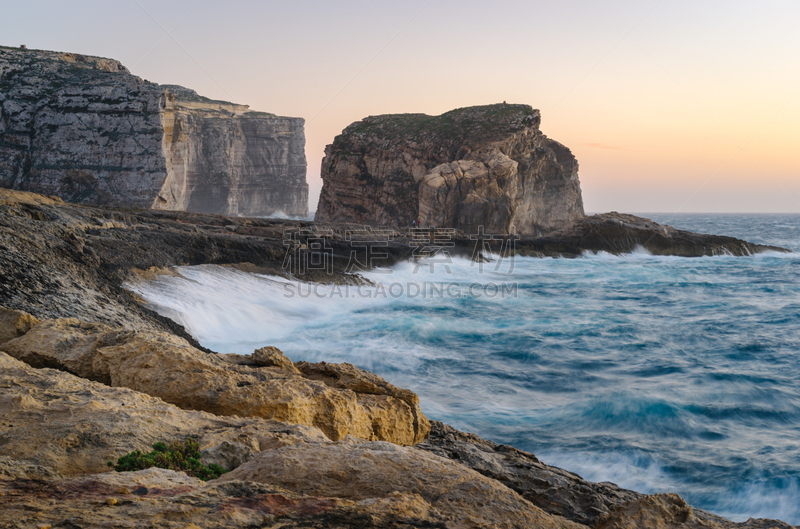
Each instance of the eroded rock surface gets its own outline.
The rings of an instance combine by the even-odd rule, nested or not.
[[[74,54],[0,47],[0,186],[55,195],[76,203],[130,206],[236,215],[264,216],[280,211],[292,216],[308,215],[304,126],[304,120],[252,111],[245,105],[210,100],[182,87],[160,86],[134,76],[118,61]]]
[[[11,479],[17,478],[36,479],[58,476],[77,476],[107,471],[107,462],[133,450],[149,451],[153,443],[194,437],[204,449],[213,450],[227,443],[245,446],[256,452],[289,444],[308,442],[326,442],[327,438],[318,429],[253,418],[219,417],[204,412],[183,410],[159,399],[125,388],[114,388],[53,369],[37,369],[0,352],[0,478]]]
[[[197,350],[183,339],[169,334],[123,330],[73,319],[46,320],[33,327],[27,334],[3,345],[3,349],[11,355],[33,366],[60,369],[84,378],[116,387],[125,387],[156,397],[185,409],[200,410],[223,416],[257,417],[317,427],[334,441],[349,435],[369,440],[383,440],[405,445],[417,444],[427,437],[430,427],[419,406],[416,394],[395,387],[376,376],[351,366],[343,367],[348,377],[344,383],[333,383],[274,366],[263,367],[239,366],[224,358]],[[337,372],[337,368],[326,365],[316,371]],[[311,365],[308,372],[315,372]]]
[[[0,345],[11,340],[22,336],[32,328],[39,321],[28,313],[21,311],[10,310],[0,306]]]
[[[394,493],[419,496],[427,505],[426,510],[436,512],[451,520],[453,527],[505,527],[578,528],[582,526],[558,516],[546,513],[503,485],[459,464],[417,449],[379,442],[368,443],[351,440],[293,449],[289,447],[261,452],[246,464],[214,481],[218,483],[239,480],[273,484],[305,495],[337,497],[353,501],[363,501],[372,498],[384,498]]]
[[[410,226],[413,219],[419,219],[423,225],[457,229],[474,234],[481,225],[495,233],[516,233],[536,236],[551,232],[575,221],[584,215],[578,172],[578,163],[568,148],[548,138],[539,131],[540,112],[527,105],[504,104],[458,109],[435,117],[419,114],[372,116],[348,126],[327,148],[322,168],[323,187],[315,220],[326,222],[349,222],[393,226]]]
[[[361,527],[370,518],[371,510],[329,498],[304,497],[279,488],[256,484],[238,483],[207,486],[199,480],[169,470],[149,469],[119,474],[109,473],[87,477],[58,480],[28,480],[0,481],[0,494],[3,498],[0,508],[1,527],[16,528],[43,527],[151,527],[192,529],[196,528],[305,527]]]

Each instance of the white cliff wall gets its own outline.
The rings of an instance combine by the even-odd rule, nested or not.
[[[89,204],[187,210],[233,215],[266,216],[281,211],[291,216],[308,215],[303,120],[250,111],[245,105],[211,101],[181,87],[160,86],[133,76],[118,61],[72,54],[0,47],[0,186],[55,195],[72,202]]]

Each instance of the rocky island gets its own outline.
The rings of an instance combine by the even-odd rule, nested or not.
[[[419,114],[372,116],[350,125],[327,147],[321,170],[323,186],[315,220],[326,222],[350,222],[376,225],[407,226],[417,219],[425,226],[457,229],[474,234],[481,225],[490,233],[542,236],[570,224],[584,216],[577,161],[568,148],[540,133],[540,112],[527,105],[503,104],[457,109],[438,116]]]
[[[207,99],[186,88],[170,85],[160,86],[132,75],[119,61],[76,54],[0,47],[0,186],[54,195],[75,203],[193,211],[246,216],[268,216],[277,212],[300,217],[308,216],[308,189],[306,178],[304,120],[250,111],[248,106]]]

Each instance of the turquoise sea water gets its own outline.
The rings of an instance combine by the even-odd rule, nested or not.
[[[577,259],[518,258],[479,270],[462,259],[430,271],[407,262],[390,271],[367,273],[371,279],[395,289],[350,291],[323,289],[311,293],[300,284],[213,267],[183,268],[184,278],[166,277],[146,284],[130,285],[162,313],[179,321],[207,347],[222,352],[250,353],[256,347],[275,344],[294,360],[351,362],[419,393],[425,414],[481,436],[534,452],[542,461],[574,471],[592,481],[609,481],[643,492],[678,492],[694,505],[737,520],[765,516],[800,523],[800,253],[690,259],[654,257],[643,252],[621,257],[599,254]],[[800,215],[731,215],[649,214],[656,221],[695,231],[728,235],[800,251]],[[451,295],[407,295],[411,286],[449,285]],[[505,294],[496,294],[492,284],[510,287]]]

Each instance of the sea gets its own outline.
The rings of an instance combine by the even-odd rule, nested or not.
[[[577,473],[590,481],[608,481],[643,493],[676,492],[692,505],[738,521],[764,516],[800,525],[800,214],[644,214],[657,222],[696,232],[726,235],[789,249],[794,253],[767,253],[744,257],[719,256],[699,258],[657,257],[640,250],[627,255],[586,254],[576,259],[496,256],[487,264],[446,256],[363,273],[373,285],[355,287],[314,285],[213,266],[181,267],[182,277],[164,276],[150,282],[127,285],[159,312],[181,323],[203,345],[218,352],[247,354],[266,345],[278,346],[292,360],[348,362],[378,374],[394,384],[417,392],[427,417],[533,453],[542,461]]]

